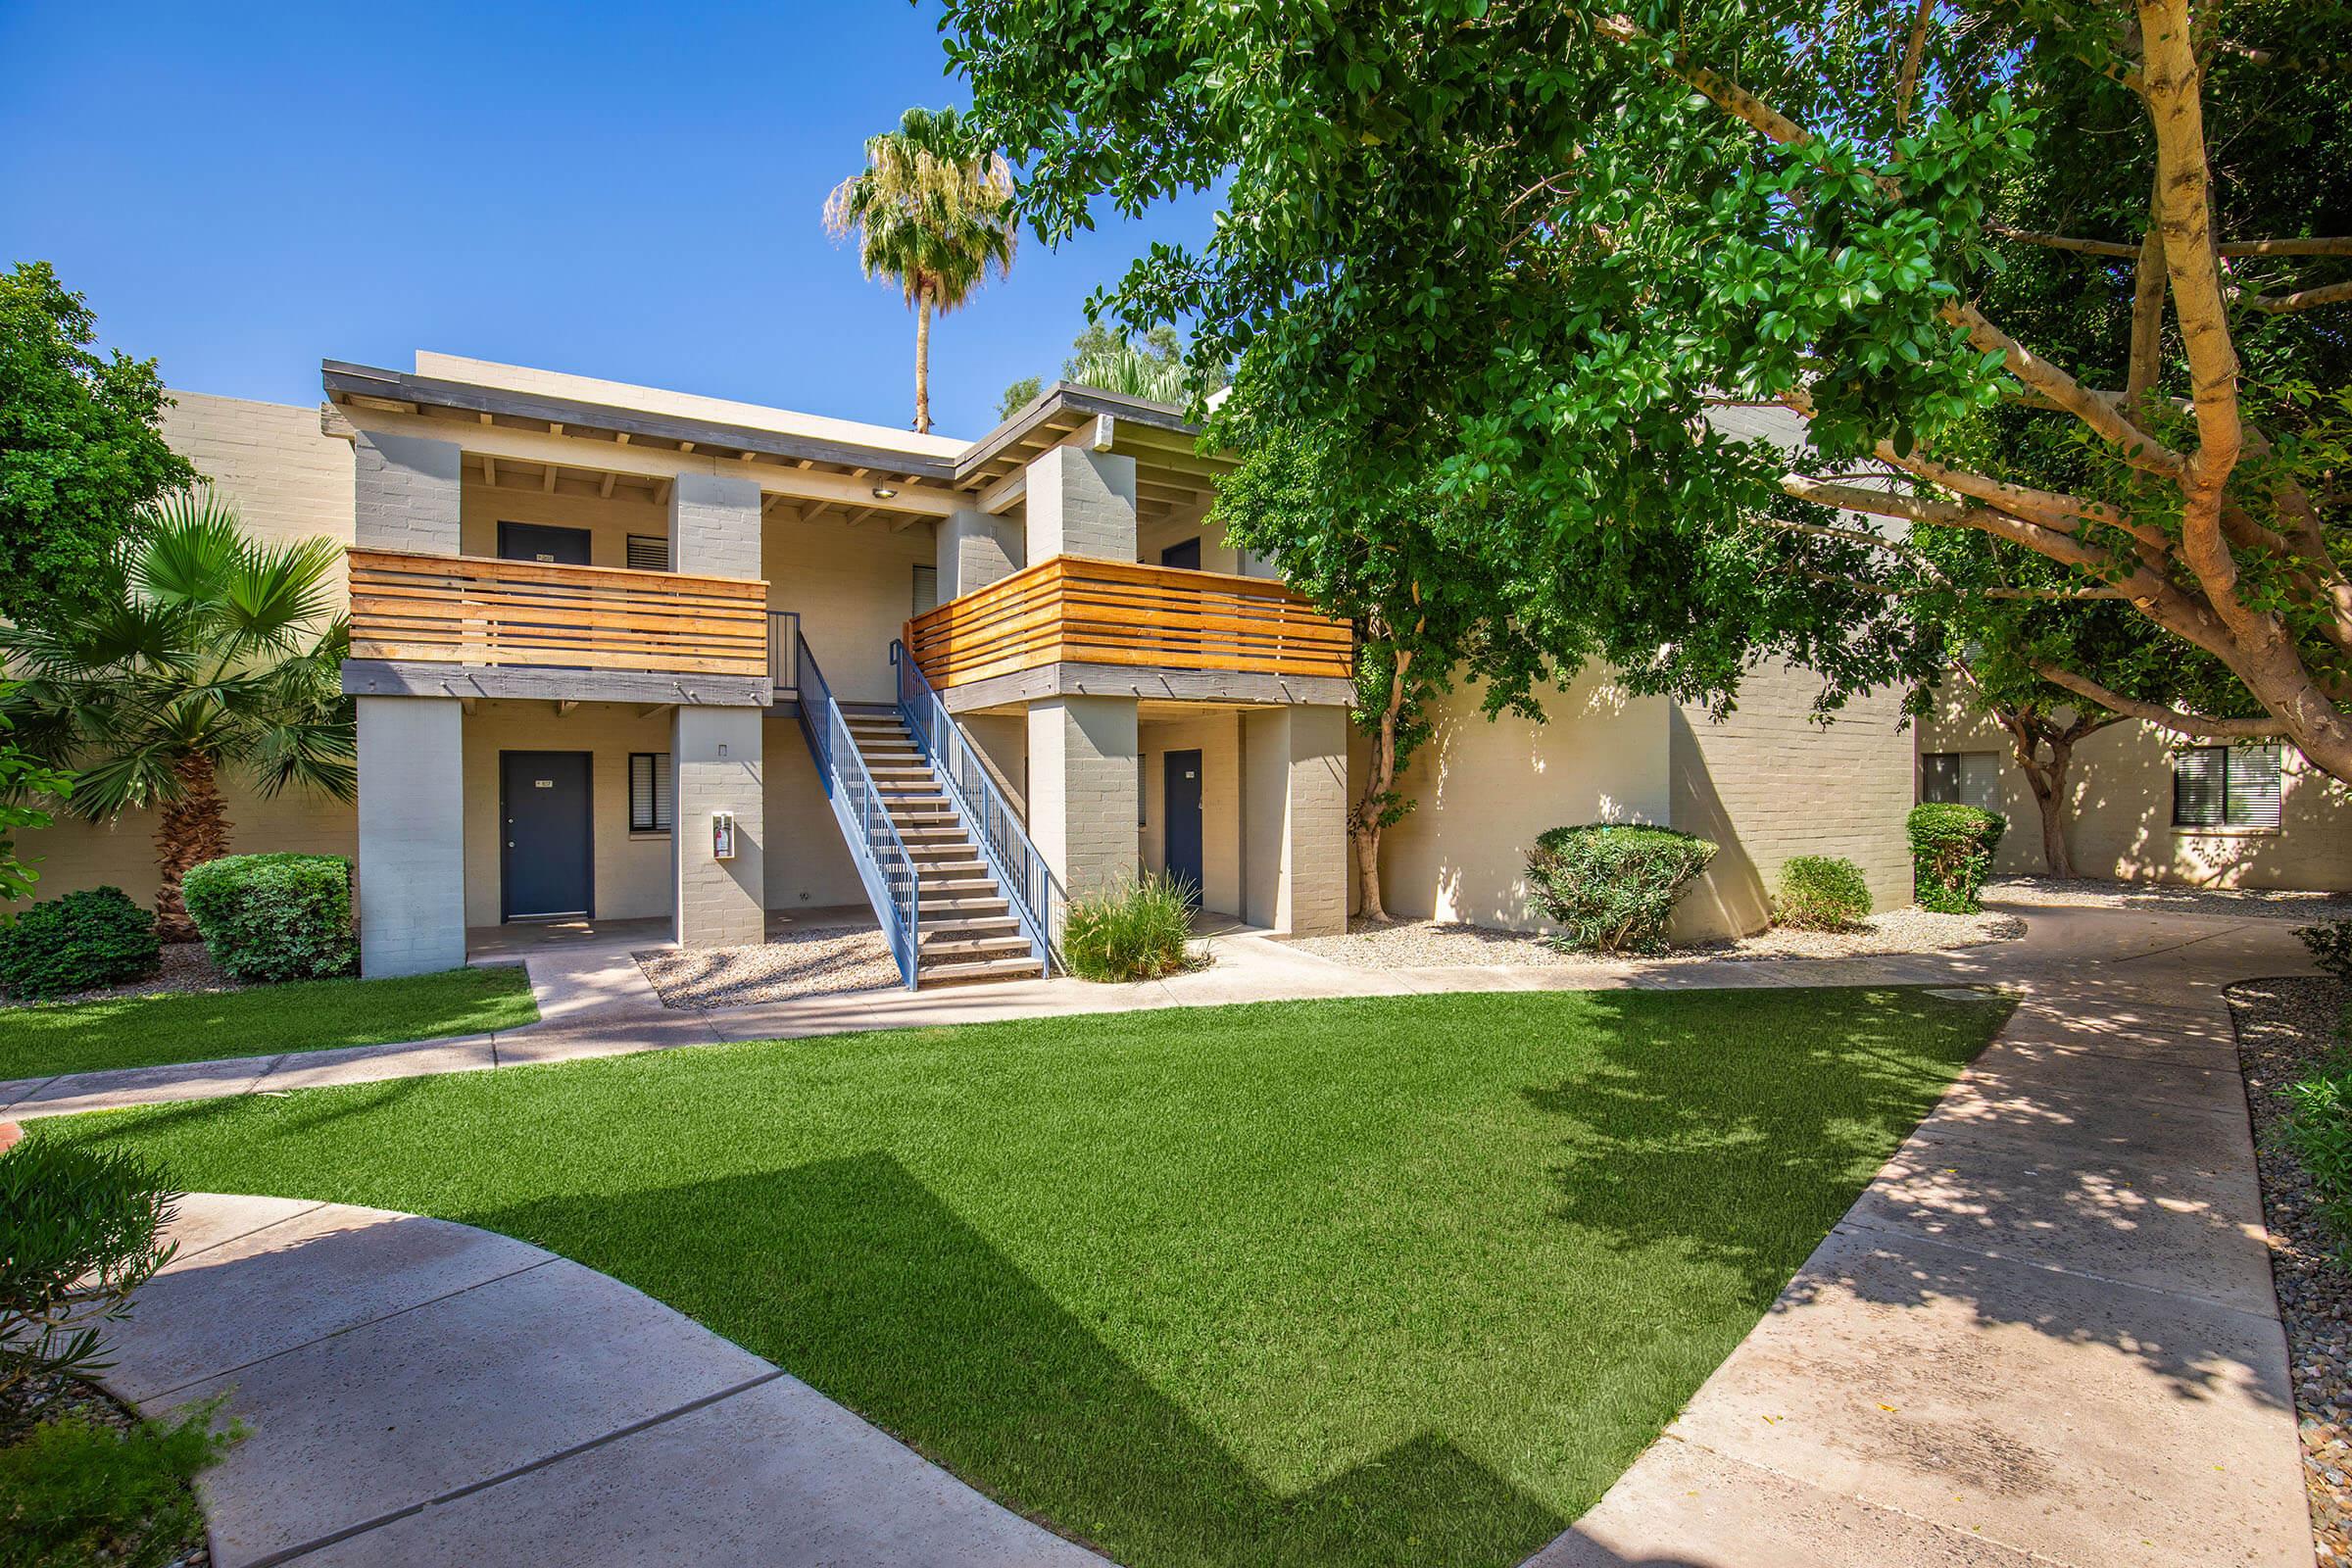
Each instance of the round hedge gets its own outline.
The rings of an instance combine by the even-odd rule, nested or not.
[[[1545,917],[1563,929],[1556,943],[1572,949],[1604,952],[1663,953],[1673,905],[1689,882],[1702,872],[1719,849],[1714,843],[1672,829],[1640,824],[1596,823],[1552,828],[1540,835],[1526,867],[1536,903]]]
[[[119,887],[105,886],[67,894],[58,900],[32,905],[0,929],[0,989],[22,998],[48,998],[117,985],[152,974],[160,962],[161,952],[154,913],[136,904]]]
[[[1906,824],[1914,864],[1916,902],[1924,908],[1939,912],[1974,913],[1982,908],[1980,897],[1996,849],[2007,827],[2005,816],[1974,807],[1952,803],[1926,803],[1913,808]]]
[[[1802,855],[1787,860],[1782,869],[1779,894],[1775,902],[1776,923],[1799,929],[1838,930],[1852,926],[1871,914],[1873,904],[1862,868],[1849,858]]]
[[[227,976],[242,983],[287,981],[351,974],[357,954],[353,921],[351,861],[340,857],[289,854],[229,856],[191,867],[183,882],[186,906],[216,963]]]

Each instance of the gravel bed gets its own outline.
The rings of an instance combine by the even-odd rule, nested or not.
[[[643,952],[633,955],[667,1007],[683,1009],[722,1008],[894,986],[901,978],[884,935],[876,929],[822,928],[804,932],[788,932],[762,944],[706,950]]]
[[[2246,982],[2229,992],[2254,1129],[2265,1215],[2270,1235],[2275,1285],[2286,1333],[2317,1557],[2320,1565],[2352,1565],[2352,1273],[2336,1255],[2338,1241],[2318,1215],[2318,1199],[2298,1160],[2284,1146],[2279,1129],[2288,1112],[2282,1090],[2345,1048],[2338,1035],[2352,995],[2337,981],[2317,976]]]
[[[12,1438],[36,1423],[69,1415],[79,1416],[122,1433],[128,1433],[140,1420],[134,1411],[90,1382],[46,1373],[29,1379],[19,1390],[15,1401],[0,1411],[0,1431]],[[208,1533],[200,1526],[190,1539],[179,1542],[163,1563],[161,1568],[212,1568]]]
[[[2075,906],[2168,912],[2195,916],[2290,919],[2302,923],[2352,916],[2352,894],[2278,890],[2239,890],[2077,878],[2020,877],[1993,882],[1986,888],[1986,900],[2031,906]]]
[[[1743,939],[1688,946],[1639,962],[1661,963],[1798,957],[1824,958],[1940,952],[2013,939],[2024,934],[2026,924],[2018,917],[1992,911],[1953,916],[1906,906],[1871,917],[1852,930],[1832,932],[1774,928]],[[1596,955],[1560,952],[1538,936],[1465,924],[1429,921],[1356,922],[1346,936],[1299,939],[1290,944],[1301,951],[1358,967],[1382,969],[1428,966],[1552,966],[1615,962]]]
[[[0,999],[0,1008],[60,1004],[171,994],[216,993],[245,989],[220,973],[203,942],[164,945],[158,969],[150,976],[118,986],[94,989],[36,1001],[28,999]]]

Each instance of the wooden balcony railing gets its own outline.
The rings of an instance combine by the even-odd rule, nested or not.
[[[1080,557],[1054,557],[939,607],[908,622],[906,643],[928,679],[941,690],[1060,662],[1344,678],[1351,673],[1352,630],[1278,581]]]
[[[663,572],[355,549],[348,551],[351,582],[351,656],[356,659],[442,662],[488,665],[542,665],[620,671],[762,677],[770,671],[765,583],[760,581],[699,577]]]

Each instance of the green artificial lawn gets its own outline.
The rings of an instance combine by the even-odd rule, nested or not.
[[[228,992],[149,996],[0,1009],[0,1079],[26,1079],[57,1074],[372,1045],[510,1029],[538,1019],[527,977],[519,967],[467,968],[396,979],[305,981]]]
[[[289,1195],[420,1211],[522,1237],[634,1284],[810,1382],[1017,1508],[1136,1566],[1515,1563],[1591,1505],[1751,1326],[1877,1168],[2006,1016],[2006,1005],[1885,989],[1432,996],[1166,1010],[729,1046],[149,1108],[37,1124],[34,1133],[139,1150],[192,1190]]]

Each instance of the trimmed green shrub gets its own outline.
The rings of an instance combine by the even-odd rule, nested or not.
[[[161,950],[153,912],[133,903],[121,888],[106,886],[68,894],[59,899],[30,906],[0,930],[0,988],[22,998],[44,998],[116,985],[152,974],[160,961]]]
[[[2315,925],[2296,928],[2294,933],[2309,950],[2316,963],[2324,972],[2348,985],[2352,985],[2352,918],[2340,918]]]
[[[1925,909],[1950,913],[1973,913],[1981,910],[1981,893],[2007,823],[2004,816],[1974,807],[1951,803],[1927,803],[1914,807],[1905,823],[1913,858],[1916,901]]]
[[[345,975],[354,971],[357,954],[352,907],[352,869],[348,858],[288,853],[224,857],[190,868],[182,886],[187,909],[222,973],[239,982],[276,982]]]
[[[2284,1093],[2292,1108],[2282,1127],[2284,1139],[2312,1180],[2321,1216],[2339,1237],[2339,1257],[2345,1253],[2340,1241],[2352,1237],[2352,1063],[2338,1061],[2318,1075],[2289,1085]]]
[[[159,1169],[130,1154],[33,1138],[0,1154],[0,1407],[9,1406],[29,1380],[60,1375],[85,1377],[105,1365],[97,1359],[105,1327],[128,1313],[130,1295],[172,1257],[174,1247],[159,1239],[175,1211],[176,1198]]]
[[[1530,884],[1541,912],[1564,931],[1552,941],[1562,948],[1609,953],[1657,953],[1665,951],[1667,929],[1674,904],[1689,882],[1701,873],[1719,850],[1714,843],[1673,829],[1636,824],[1595,823],[1552,828],[1540,835],[1527,863]]]
[[[1147,873],[1104,894],[1071,901],[1065,915],[1061,943],[1063,961],[1070,973],[1089,981],[1109,982],[1156,978],[1188,968],[1191,914],[1195,900],[1189,884],[1160,873]]]
[[[167,1418],[143,1420],[123,1432],[78,1412],[42,1422],[17,1442],[0,1446],[0,1560],[11,1568],[157,1568],[181,1556],[203,1538],[204,1522],[191,1483],[243,1435],[236,1425],[217,1435],[209,1430],[224,1396],[218,1396]]]
[[[1775,910],[1777,924],[1802,929],[1838,930],[1853,926],[1872,912],[1872,901],[1862,869],[1850,858],[1798,855],[1784,863]]]

